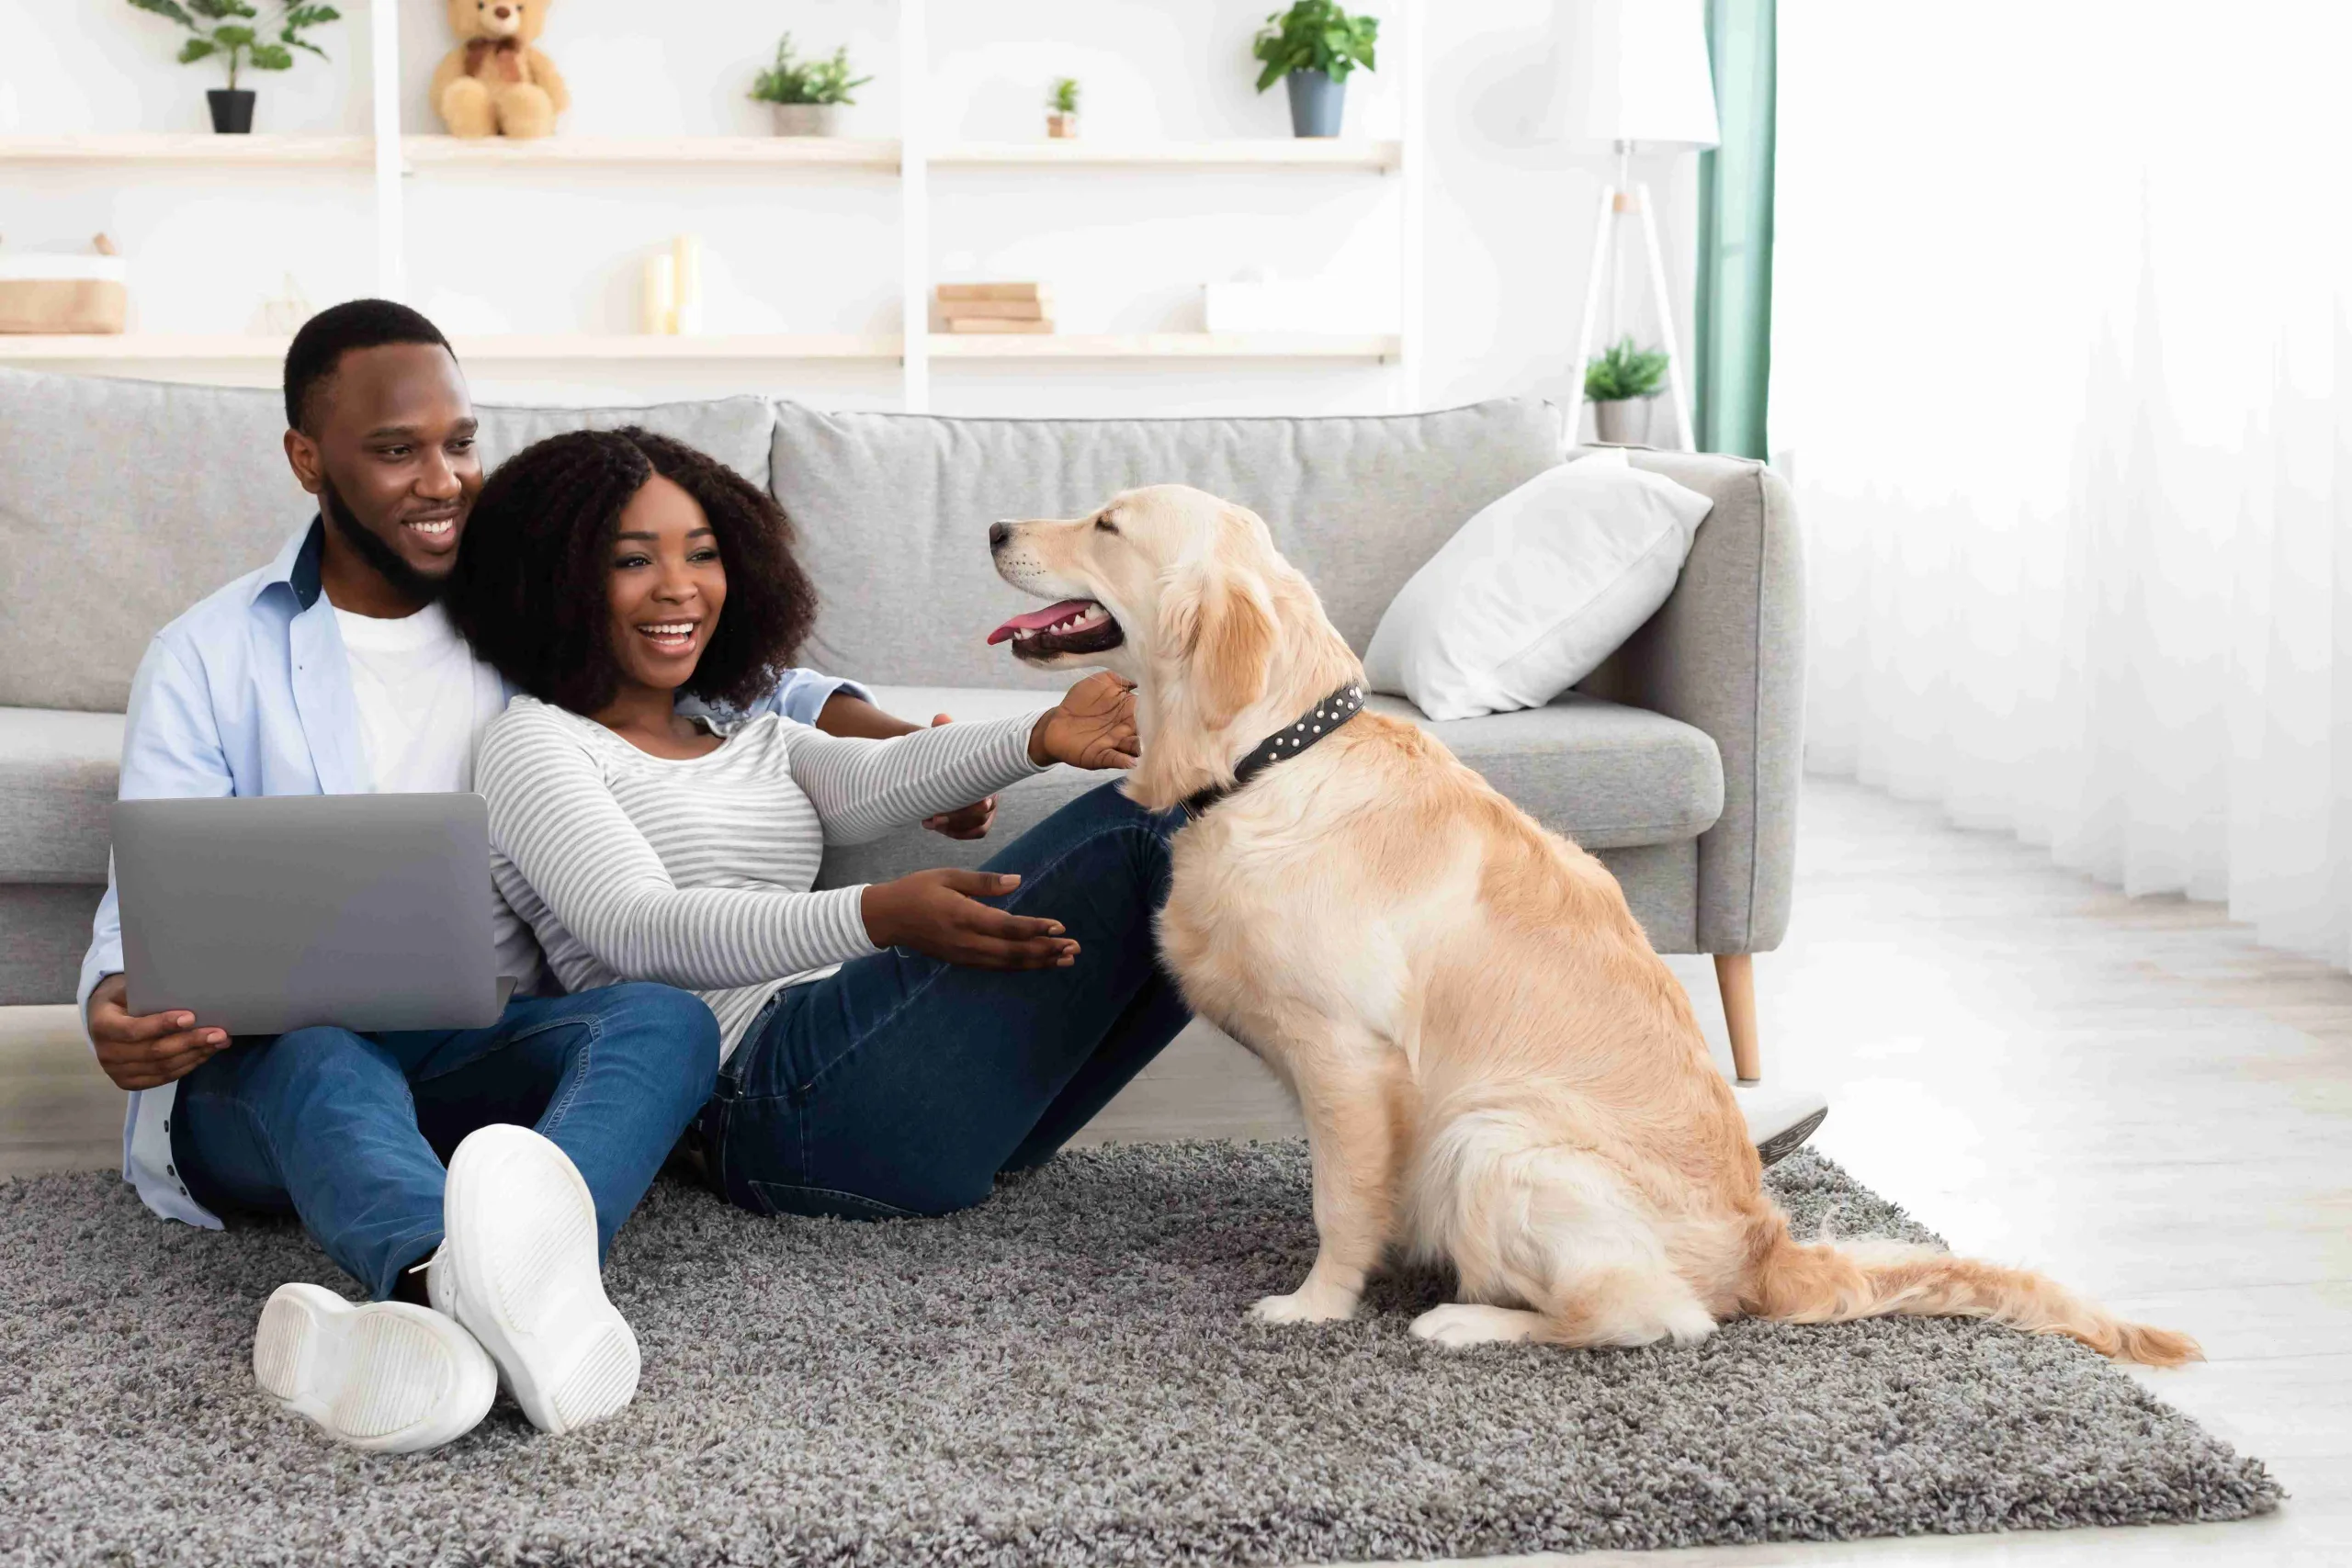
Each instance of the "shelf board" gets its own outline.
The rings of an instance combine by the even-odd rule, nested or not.
[[[459,336],[453,343],[460,360],[469,364],[558,363],[695,363],[824,360],[895,360],[902,356],[901,340],[888,334],[763,334],[681,336],[566,333]],[[928,350],[934,358],[973,360],[1273,359],[1383,360],[1397,355],[1400,341],[1393,334],[1245,333],[1169,333],[1136,334],[931,334]],[[284,357],[287,339],[259,335],[132,334],[111,335],[0,335],[0,362],[274,362]]]
[[[90,164],[96,163],[152,163],[231,166],[338,164],[367,165],[372,159],[373,139],[365,135],[130,133],[0,137],[0,163]]]
[[[787,334],[682,336],[572,334],[499,334],[455,338],[454,348],[466,363],[632,362],[707,363],[723,361],[895,360],[902,354],[899,337],[876,334]],[[0,362],[235,362],[280,360],[287,350],[287,339],[255,335],[120,334],[117,335],[0,335]]]
[[[1090,141],[1083,139],[953,143],[938,146],[929,154],[933,164],[981,166],[1083,165],[1138,167],[1223,167],[1297,166],[1388,172],[1400,166],[1402,152],[1399,141],[1297,138],[1184,141]]]
[[[929,353],[936,359],[1222,359],[1289,358],[1385,360],[1400,353],[1400,340],[1394,334],[1261,333],[1166,333],[1137,334],[1018,334],[933,333],[929,340]]]
[[[403,153],[412,165],[498,166],[561,164],[616,165],[777,165],[870,168],[896,171],[900,164],[899,143],[894,140],[801,137],[687,136],[662,137],[559,136],[531,140],[413,135],[401,138]]]
[[[898,170],[902,160],[899,142],[886,139],[731,136],[613,137],[560,135],[533,141],[414,134],[401,138],[403,156],[412,167],[570,164],[622,165],[775,165]],[[1328,139],[1262,139],[1186,141],[988,141],[943,144],[930,153],[933,164],[967,167],[1069,166],[1196,168],[1298,167],[1387,172],[1399,166],[1402,145],[1398,141]],[[340,164],[364,167],[373,161],[373,139],[368,135],[129,133],[0,137],[0,163],[214,164],[223,166]]]

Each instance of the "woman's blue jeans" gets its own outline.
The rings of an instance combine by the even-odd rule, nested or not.
[[[699,1122],[711,1179],[731,1201],[751,1211],[866,1218],[939,1214],[979,1203],[1001,1174],[1047,1160],[1180,1032],[1191,1015],[1158,961],[1152,923],[1170,889],[1169,843],[1183,816],[1145,811],[1109,784],[1069,804],[988,862],[988,871],[1019,873],[1022,886],[994,905],[1061,922],[1081,949],[1072,967],[1011,972],[962,967],[898,948],[852,962],[827,978],[780,992],[719,1071],[717,1091]]]
[[[182,1078],[170,1123],[175,1173],[209,1209],[297,1213],[316,1242],[378,1300],[390,1297],[401,1272],[441,1242],[446,1157],[469,1132],[496,1122],[535,1126],[571,1156],[594,1200],[602,1254],[710,1092],[719,1043],[715,1020],[700,998],[665,986],[631,983],[560,998],[513,999],[497,1023],[480,1030],[359,1034],[332,1026],[237,1041]]]

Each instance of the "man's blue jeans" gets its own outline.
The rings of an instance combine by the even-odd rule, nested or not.
[[[426,1257],[441,1241],[446,1157],[469,1132],[497,1122],[534,1126],[571,1157],[595,1200],[601,1256],[711,1091],[718,1051],[718,1028],[706,1004],[687,993],[655,984],[628,984],[562,998],[514,999],[498,1022],[482,1030],[359,1034],[331,1026],[235,1042],[181,1080],[170,1132],[178,1176],[207,1208],[298,1213],[311,1236],[377,1299],[390,1298],[401,1270]]]
[[[855,961],[826,978],[781,992],[719,1071],[718,1091],[699,1124],[711,1179],[730,1201],[752,1211],[871,1218],[947,1213],[985,1200],[1000,1172],[1041,1165],[1101,1110],[1190,1020],[1180,994],[1158,964],[1152,922],[1170,888],[1169,841],[1184,819],[1180,812],[1151,814],[1107,785],[1068,805],[988,862],[988,871],[1020,873],[1022,886],[992,904],[1062,922],[1081,950],[1071,968],[1010,972],[962,967],[898,948]]]

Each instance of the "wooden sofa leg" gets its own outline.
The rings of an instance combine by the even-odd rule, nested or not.
[[[1758,1034],[1752,954],[1714,954],[1714,963],[1737,1081],[1742,1086],[1753,1086],[1760,1080],[1760,1056]]]

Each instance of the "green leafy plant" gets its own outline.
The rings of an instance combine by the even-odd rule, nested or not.
[[[327,60],[326,51],[300,35],[307,29],[341,19],[335,7],[301,0],[281,0],[276,39],[266,38],[254,6],[241,0],[133,0],[132,6],[173,20],[189,32],[176,58],[185,64],[218,56],[226,60],[229,89],[235,91],[241,68],[280,72],[292,68],[296,48]]]
[[[1053,112],[1065,115],[1073,115],[1078,112],[1080,88],[1077,78],[1063,77],[1055,79],[1048,95],[1048,107]]]
[[[1661,350],[1638,350],[1630,335],[1590,360],[1586,372],[1585,396],[1597,403],[1646,398],[1655,395],[1662,384],[1668,366],[1668,355]]]
[[[1297,0],[1287,11],[1272,14],[1253,42],[1253,57],[1265,64],[1256,86],[1261,94],[1291,73],[1319,72],[1340,83],[1355,69],[1375,70],[1375,45],[1379,24],[1376,17],[1351,17],[1334,0]]]
[[[750,96],[754,101],[792,105],[854,105],[853,91],[873,81],[872,76],[852,79],[845,48],[839,48],[830,59],[798,60],[794,55],[788,32],[779,39],[774,65],[759,71]]]

